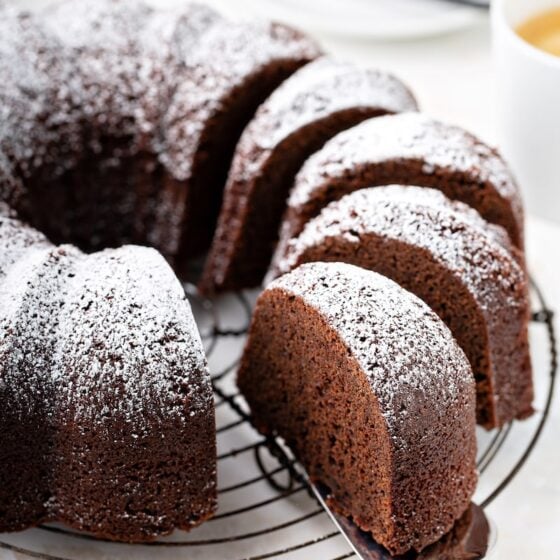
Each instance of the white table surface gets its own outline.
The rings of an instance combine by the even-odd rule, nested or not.
[[[327,50],[338,57],[389,70],[407,82],[416,93],[423,110],[439,118],[464,126],[490,143],[496,138],[494,110],[494,92],[488,21],[483,16],[480,23],[467,30],[450,35],[412,41],[392,42],[357,41],[314,34]],[[508,489],[489,508],[490,515],[498,527],[498,540],[494,557],[500,560],[553,559],[560,557],[560,399],[555,399],[552,413],[541,439],[529,461]],[[529,216],[527,222],[527,246],[529,265],[532,273],[538,280],[552,308],[560,310],[560,225]],[[233,16],[250,16],[251,12],[244,3],[243,14],[239,13],[235,0],[208,0],[210,4]],[[34,0],[13,0],[15,4],[27,5],[34,4]],[[160,0],[156,3],[171,3],[176,0]],[[556,327],[560,332],[560,321],[556,316]]]

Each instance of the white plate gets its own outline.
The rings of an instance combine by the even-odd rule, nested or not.
[[[485,17],[485,11],[478,8],[464,6],[443,0],[238,0],[236,8],[241,6],[250,13],[289,23],[302,28],[330,34],[375,39],[405,39],[429,36],[455,31],[471,25]]]

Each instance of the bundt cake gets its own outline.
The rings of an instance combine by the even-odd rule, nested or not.
[[[394,555],[421,549],[440,538],[467,509],[476,484],[475,393],[474,380],[467,359],[442,321],[419,299],[381,275],[344,263],[309,263],[298,268],[267,286],[257,302],[238,376],[238,384],[250,406],[255,426],[265,434],[279,434],[291,446],[312,479],[329,487],[332,507],[351,518]]]
[[[425,301],[447,325],[470,361],[477,386],[477,421],[488,429],[531,414],[532,382],[528,337],[530,305],[525,272],[508,250],[507,234],[498,226],[490,226],[473,210],[459,202],[451,202],[439,191],[418,187],[387,186],[364,189],[347,195],[324,208],[319,215],[307,223],[302,233],[288,244],[287,254],[279,263],[279,272],[284,273],[306,262],[315,261],[347,262],[383,274]]]
[[[419,204],[393,214],[406,231],[387,228],[386,265],[367,252],[383,237],[377,230],[393,201],[380,203],[377,220],[366,221],[364,201],[383,194],[357,194],[350,220],[363,220],[362,266],[379,269],[405,284],[399,274],[431,274],[435,293],[446,288],[464,303],[469,315],[452,319],[443,304],[431,301],[412,281],[406,287],[424,297],[451,326],[469,354],[479,385],[479,420],[489,427],[529,413],[531,386],[526,341],[527,299],[523,257],[523,213],[514,181],[498,154],[464,131],[414,113],[379,115],[417,109],[411,93],[394,77],[332,61],[306,36],[282,24],[229,22],[205,6],[187,4],[168,11],[130,0],[59,0],[38,17],[17,12],[0,2],[0,432],[0,531],[17,530],[55,519],[109,540],[138,542],[197,525],[212,515],[216,506],[216,443],[211,384],[202,346],[185,294],[170,265],[183,276],[191,259],[209,247],[227,179],[225,202],[201,288],[208,292],[255,285],[267,268],[290,187],[293,183],[273,273],[287,271],[330,243],[330,213],[348,214],[346,198],[319,215],[324,206],[355,190],[396,182],[434,188],[478,210],[491,226],[463,206],[425,189]],[[475,485],[475,383],[468,361],[443,322],[416,296],[374,272],[343,263],[304,264],[271,284],[259,299],[238,380],[261,431],[283,434],[314,478],[330,487],[333,505],[394,553],[422,548],[438,539],[466,510]],[[353,230],[334,237],[340,259],[351,261]],[[419,234],[406,228],[412,219],[415,227],[439,227],[425,252]],[[417,268],[399,269],[395,249],[399,242],[404,260],[418,256]],[[471,240],[473,247],[454,259],[450,258]],[[510,306],[491,315],[492,304]]]
[[[125,541],[150,540],[177,527],[188,529],[212,515],[216,506],[216,459],[213,397],[202,344],[182,287],[165,261],[154,249],[126,246],[86,255],[70,245],[53,246],[42,234],[16,220],[4,206],[0,212],[0,382],[0,437],[0,531],[23,529],[53,519],[106,538]]]
[[[336,136],[308,160],[298,175],[290,195],[280,234],[277,254],[282,254],[287,241],[301,232],[305,224],[330,202],[350,192],[367,187],[392,184],[414,185],[439,189],[449,198],[461,201],[476,209],[486,220],[504,227],[517,247],[523,248],[523,210],[517,186],[506,164],[496,151],[462,129],[445,124],[419,113],[407,113],[398,115],[390,115],[366,121]]]
[[[408,89],[394,77],[378,71],[362,69],[327,57],[322,57],[299,70],[279,87],[259,109],[244,133],[237,147],[226,186],[223,203],[214,239],[200,286],[205,293],[259,285],[269,264],[287,197],[296,173],[307,158],[335,134],[367,118],[382,114],[416,110],[416,103]]]

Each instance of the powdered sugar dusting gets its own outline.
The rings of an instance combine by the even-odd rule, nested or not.
[[[127,246],[114,250],[108,250],[85,257],[77,265],[75,275],[68,284],[64,307],[56,335],[59,342],[53,357],[53,380],[59,386],[57,398],[64,401],[64,409],[68,411],[73,422],[94,421],[101,431],[106,420],[119,417],[139,431],[149,430],[154,418],[175,416],[185,425],[194,414],[207,414],[212,399],[202,344],[182,287],[156,250]]]
[[[102,430],[105,419],[117,415],[140,431],[149,429],[156,417],[173,415],[186,426],[193,415],[207,414],[212,405],[212,394],[201,340],[182,287],[163,258],[153,249],[128,246],[87,255],[70,246],[53,247],[42,235],[13,218],[1,215],[0,220],[0,240],[3,249],[0,264],[0,291],[2,332],[8,334],[1,339],[3,360],[2,381],[13,392],[10,405],[24,413],[29,400],[54,395],[54,400],[42,404],[64,414],[68,421],[81,422],[87,418]]]
[[[185,60],[187,79],[178,86],[172,103],[164,120],[165,147],[161,159],[177,178],[186,179],[191,175],[193,157],[199,148],[202,134],[211,119],[224,110],[225,105],[235,93],[239,91],[250,78],[257,76],[266,68],[280,62],[291,60],[303,64],[319,55],[318,47],[309,39],[290,28],[281,25],[262,22],[249,24],[243,23],[217,22],[201,37],[195,48]]]
[[[92,49],[99,51],[112,50],[116,53],[126,51],[133,45],[135,36],[144,26],[147,20],[152,14],[153,10],[143,2],[129,2],[122,0],[82,0],[78,3],[66,0],[61,0],[54,3],[45,11],[48,27],[68,46],[73,48]]]
[[[451,203],[438,191],[417,187],[388,186],[360,190],[350,194],[324,208],[320,215],[309,222],[300,236],[291,241],[286,258],[280,262],[280,273],[292,269],[308,248],[322,246],[327,239],[345,239],[348,243],[360,246],[363,237],[371,235],[384,239],[397,240],[411,246],[426,250],[467,288],[483,313],[489,329],[501,329],[501,325],[496,323],[496,309],[509,308],[512,312],[512,316],[523,315],[517,311],[528,307],[527,295],[518,289],[525,285],[524,272],[502,243],[505,233],[498,237],[476,213],[461,203]]]
[[[450,332],[434,313],[420,300],[383,276],[351,265],[340,263],[312,263],[303,265],[269,285],[266,290],[280,289],[303,299],[306,303],[319,311],[349,349],[349,353],[358,361],[372,387],[391,435],[398,445],[406,446],[407,431],[410,435],[409,423],[418,422],[420,418],[407,414],[406,410],[415,410],[415,401],[430,402],[431,423],[444,421],[458,403],[464,403],[461,413],[472,417],[473,425],[475,403],[474,380],[466,358],[453,339]]]
[[[328,115],[347,109],[373,108],[392,113],[417,110],[416,103],[410,91],[397,79],[389,74],[371,69],[365,69],[327,57],[322,57],[302,68],[280,86],[260,108],[244,135],[244,140],[251,140],[255,147],[263,151],[270,150],[294,131]],[[243,152],[243,143],[239,149]]]
[[[56,409],[53,397],[52,376],[52,357],[56,344],[54,333],[58,320],[58,314],[63,304],[65,283],[74,259],[80,256],[80,252],[72,248],[34,245],[27,248],[18,259],[11,263],[0,283],[0,321],[4,335],[0,338],[0,378],[3,388],[2,403],[6,410],[23,421],[32,410],[49,410],[48,416],[52,418]]]
[[[98,152],[101,137],[110,134],[122,137],[132,137],[127,150],[134,151],[146,135],[153,140],[154,126],[163,111],[171,90],[172,70],[176,70],[178,63],[172,54],[172,43],[162,41],[158,43],[146,33],[146,28],[153,24],[153,10],[141,2],[128,2],[121,0],[85,0],[78,3],[65,0],[49,8],[44,15],[45,26],[49,33],[59,41],[63,58],[73,67],[73,75],[68,82],[62,82],[73,105],[85,119],[84,123],[93,136],[89,141],[88,148]],[[151,32],[158,31],[152,26]]]
[[[44,249],[52,246],[48,241],[45,236],[33,228],[23,224],[16,219],[14,211],[4,203],[0,201],[0,286],[8,274],[11,268],[31,248]],[[24,283],[21,279],[17,282]]]
[[[2,86],[0,90],[0,151],[25,174],[35,167],[52,161],[53,154],[61,155],[65,148],[57,145],[57,133],[64,125],[66,137],[72,137],[72,128],[75,124],[64,95],[64,85],[60,90],[50,77],[50,73],[57,75],[64,84],[69,73],[66,64],[58,58],[58,43],[41,29],[32,16],[18,13],[10,7],[0,7],[0,78]]]
[[[216,11],[203,4],[187,3],[172,6],[166,9],[158,9],[153,12],[141,32],[140,42],[149,45],[152,50],[169,48],[176,59],[181,62],[187,61],[197,46],[204,33],[213,25],[223,19]]]
[[[509,169],[498,153],[462,129],[442,123],[426,115],[415,113],[408,113],[372,119],[338,135],[325,145],[323,149],[309,159],[299,174],[289,200],[289,206],[296,207],[306,204],[323,186],[328,177],[340,177],[350,170],[362,164],[389,161],[419,160],[424,162],[424,173],[436,174],[442,170],[453,170],[465,173],[476,183],[491,183],[502,198],[509,202],[519,224],[523,224],[523,212],[518,189]]]
[[[412,186],[391,185],[359,190],[327,205],[318,216],[308,222],[300,235],[290,239],[278,248],[267,280],[292,268],[296,258],[309,247],[318,244],[327,237],[348,236],[355,231],[354,241],[359,242],[359,234],[364,233],[385,231],[384,227],[391,226],[391,232],[399,231],[390,214],[393,208],[399,217],[402,212],[410,212],[410,219],[414,220],[414,215],[425,212],[436,221],[434,234],[444,227],[448,216],[479,231],[480,240],[487,238],[500,245],[509,253],[516,252],[507,233],[502,227],[486,222],[474,209],[459,201],[452,201],[436,189]],[[432,238],[431,231],[426,231],[426,242]],[[438,216],[443,222],[437,222]]]

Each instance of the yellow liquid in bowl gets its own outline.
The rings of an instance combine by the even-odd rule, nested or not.
[[[523,39],[537,48],[553,55],[560,57],[560,6],[538,14],[530,18],[516,28],[516,33]]]

